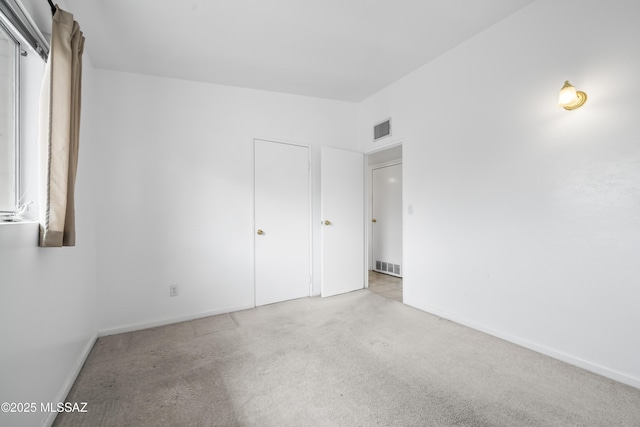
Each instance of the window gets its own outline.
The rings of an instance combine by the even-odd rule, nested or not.
[[[39,95],[45,62],[49,52],[49,45],[19,0],[0,0],[0,221],[32,220],[37,218],[37,143]]]
[[[18,114],[19,62],[19,44],[9,33],[5,27],[0,24],[0,212],[13,212],[18,204],[19,184]]]

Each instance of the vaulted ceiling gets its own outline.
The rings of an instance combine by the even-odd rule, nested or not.
[[[60,5],[75,15],[86,36],[87,51],[94,65],[99,68],[349,101],[360,101],[529,4],[535,0],[223,0],[63,0]]]

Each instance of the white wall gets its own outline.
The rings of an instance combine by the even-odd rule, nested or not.
[[[632,0],[605,2],[594,0],[539,0],[361,103],[359,113],[360,146],[364,151],[374,148],[368,137],[372,125],[385,117],[393,117],[394,138],[404,141],[405,266],[404,287],[406,303],[494,334],[633,385],[640,388],[640,298],[638,254],[640,250],[640,81],[639,28],[640,4]],[[567,78],[590,97],[584,108],[568,112],[556,106],[559,89]],[[410,204],[415,214],[406,214]]]
[[[357,147],[356,104],[108,71],[98,71],[101,126],[100,150],[98,224],[99,329],[109,333],[254,306],[253,240],[253,137],[312,145],[313,161],[314,293],[319,293],[319,146],[326,145],[348,149]],[[179,284],[180,296],[169,297],[170,284]]]
[[[95,95],[95,75],[90,60],[84,57],[82,124],[76,195],[77,246],[64,248],[38,248],[38,223],[0,224],[0,359],[0,402],[33,402],[37,404],[37,412],[28,414],[0,414],[0,425],[29,426],[51,423],[55,414],[40,412],[40,403],[63,401],[97,335],[96,296],[95,198],[94,194],[96,157],[95,140],[92,133],[96,123],[93,107]],[[36,151],[38,97],[43,63],[32,53],[26,58],[34,67],[35,79],[24,79],[22,88],[27,97],[23,104],[23,125],[25,172],[25,189],[29,190],[29,200],[38,196],[35,184],[37,178]]]

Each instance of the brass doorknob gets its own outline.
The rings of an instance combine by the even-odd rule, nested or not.
[[[329,220],[325,220],[324,223],[324,225],[328,226],[332,224],[331,223]]]
[[[258,235],[262,235],[265,234],[263,230],[259,229],[258,228],[257,233]]]
[[[373,220],[372,218],[372,222],[375,223],[378,221],[374,218]]]

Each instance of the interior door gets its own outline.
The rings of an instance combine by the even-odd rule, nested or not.
[[[364,288],[365,255],[364,224],[364,154],[331,148],[321,147],[321,168],[322,238],[321,247],[322,283],[321,295],[325,297]]]
[[[372,235],[373,269],[380,272],[397,276],[402,276],[402,164],[397,164],[372,169]]]
[[[256,306],[309,296],[311,288],[311,251],[309,153],[309,147],[259,140],[255,140],[255,235],[255,302]]]

